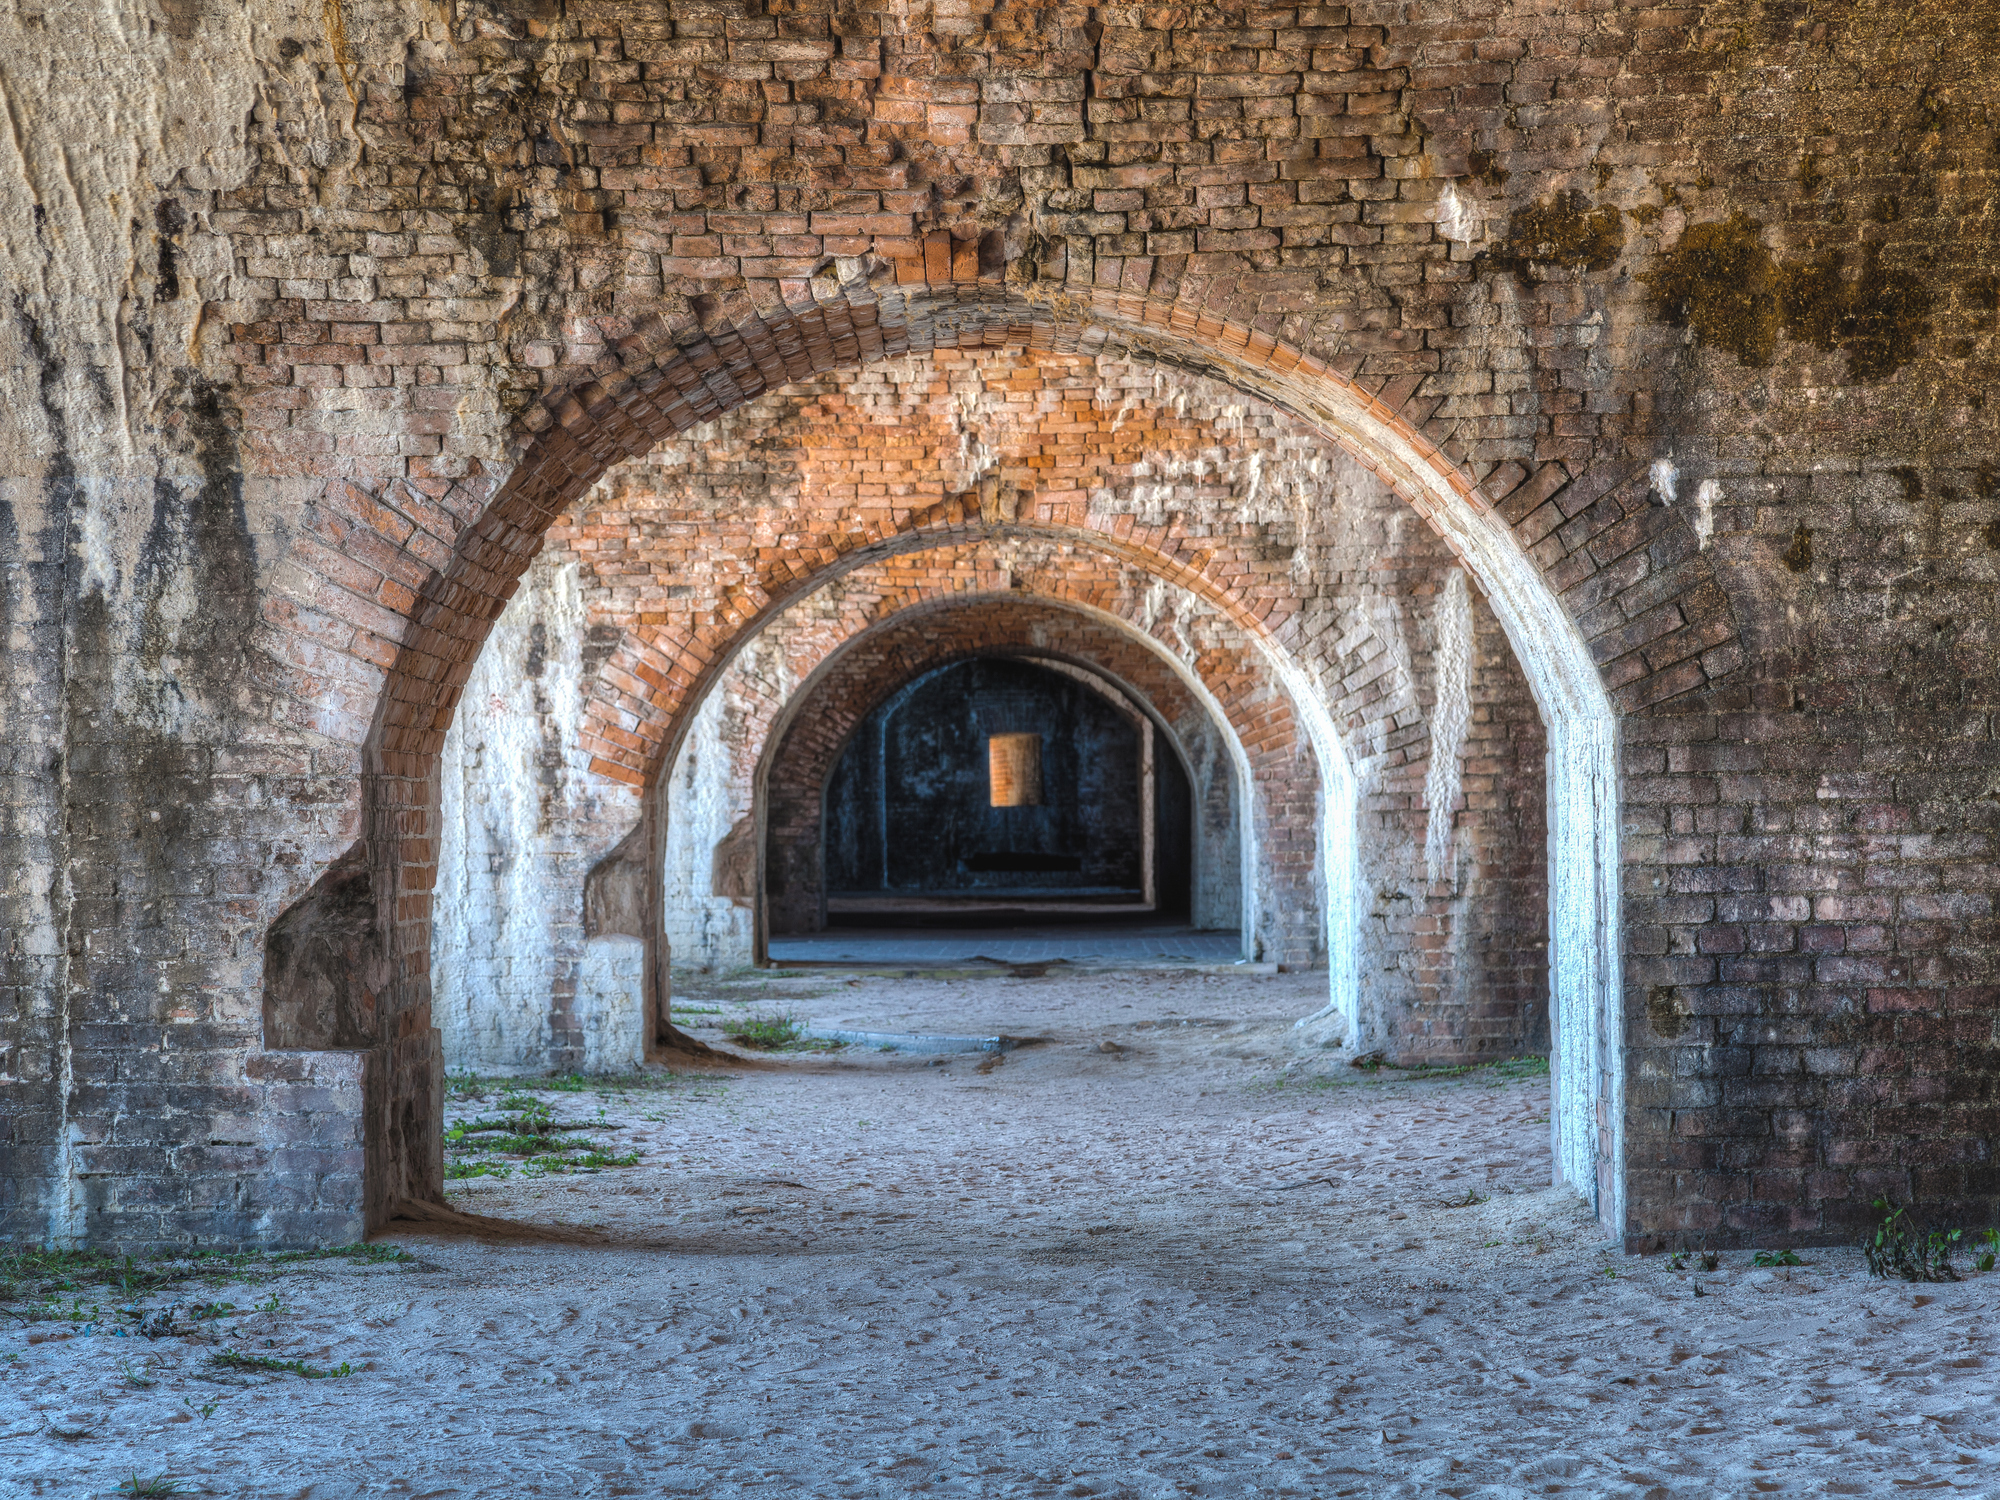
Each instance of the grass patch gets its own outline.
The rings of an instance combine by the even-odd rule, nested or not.
[[[575,1073],[534,1078],[485,1076],[469,1073],[451,1075],[448,1092],[451,1098],[484,1104],[491,1099],[491,1111],[449,1122],[444,1133],[446,1179],[508,1178],[518,1172],[531,1177],[552,1173],[583,1172],[636,1165],[642,1157],[638,1150],[620,1151],[593,1138],[596,1133],[626,1128],[606,1118],[602,1103],[595,1120],[564,1119],[557,1114],[563,1095],[597,1095],[625,1101],[639,1092],[675,1103],[720,1099],[731,1079],[708,1073],[680,1073],[662,1069],[627,1075],[592,1076]],[[672,1117],[657,1109],[642,1114],[646,1121],[663,1124]]]
[[[806,1019],[788,1012],[754,1016],[729,1023],[734,1029],[726,1031],[726,1039],[734,1044],[756,1050],[778,1052],[837,1052],[850,1045],[843,1041],[806,1036]]]
[[[578,1171],[594,1171],[606,1168],[630,1167],[637,1164],[641,1157],[638,1151],[614,1154],[594,1144],[566,1152],[559,1151],[527,1158],[523,1163],[523,1170],[529,1175]]]
[[[47,1305],[58,1305],[65,1294],[72,1298],[71,1307],[59,1316],[70,1321],[89,1321],[72,1315],[83,1310],[79,1292],[91,1288],[104,1288],[128,1299],[189,1282],[260,1281],[280,1272],[331,1261],[360,1265],[417,1264],[417,1258],[396,1245],[361,1244],[323,1249],[275,1252],[201,1252],[155,1257],[121,1257],[89,1251],[19,1251],[0,1256],[0,1305],[31,1301]]]
[[[283,1360],[267,1356],[243,1354],[233,1349],[226,1349],[210,1357],[209,1363],[219,1368],[277,1373],[291,1373],[310,1380],[344,1378],[355,1372],[347,1362],[325,1369],[314,1367],[301,1360]]]
[[[504,1180],[512,1176],[513,1167],[485,1160],[449,1160],[445,1163],[443,1175],[448,1180],[460,1180],[487,1177]]]
[[[499,1095],[502,1109],[515,1108],[544,1094],[593,1094],[621,1100],[636,1094],[658,1094],[712,1081],[709,1075],[658,1068],[627,1074],[590,1075],[575,1073],[531,1077],[488,1075],[466,1072],[447,1075],[447,1098],[477,1101]]]
[[[738,1029],[730,1033],[728,1039],[739,1045],[760,1050],[780,1050],[791,1046],[803,1038],[804,1021],[789,1012],[746,1018],[736,1023]]]
[[[510,1091],[499,1104],[513,1113],[453,1123],[445,1132],[447,1178],[461,1180],[483,1176],[507,1178],[515,1167],[489,1159],[494,1155],[520,1157],[519,1168],[528,1176],[636,1165],[641,1156],[637,1150],[619,1153],[574,1132],[619,1128],[601,1119],[593,1123],[557,1120],[550,1102]]]
[[[158,1497],[177,1496],[189,1493],[177,1478],[163,1472],[148,1478],[142,1478],[135,1471],[128,1479],[120,1482],[116,1489],[118,1494],[142,1497]]]

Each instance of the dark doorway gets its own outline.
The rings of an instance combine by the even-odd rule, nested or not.
[[[1187,918],[1191,884],[1192,802],[1188,779],[1175,750],[1140,712],[1094,688],[1078,674],[1013,658],[983,657],[955,663],[912,680],[873,710],[852,734],[828,781],[823,828],[830,925],[922,925],[928,922],[1015,921],[1031,911],[1035,921]]]

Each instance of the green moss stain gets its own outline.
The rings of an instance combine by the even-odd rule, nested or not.
[[[1614,207],[1593,208],[1588,199],[1578,191],[1568,190],[1526,206],[1511,217],[1506,239],[1492,254],[1492,264],[1526,282],[1545,280],[1550,269],[1601,271],[1614,264],[1624,247],[1625,235],[1621,211]]]
[[[1701,344],[1735,354],[1746,366],[1768,366],[1774,353],[1781,320],[1775,261],[1761,239],[1761,225],[1739,211],[1726,220],[1688,227],[1674,250],[1661,257],[1660,265],[1640,276],[1652,295],[1654,315],[1669,326],[1691,330]]]
[[[1685,1003],[1674,986],[1656,985],[1649,989],[1646,1002],[1649,1023],[1656,1034],[1664,1040],[1676,1040],[1687,1031],[1689,1018]]]
[[[1846,274],[1844,254],[1833,251],[1798,261],[1780,263],[1761,242],[1762,225],[1739,211],[1726,220],[1691,226],[1656,268],[1640,275],[1651,293],[1654,315],[1667,325],[1690,329],[1701,344],[1734,353],[1746,366],[1763,367],[1772,362],[1779,334],[1846,356],[1850,378],[1865,383],[1887,378],[1911,360],[1930,331],[1931,290],[1909,273],[1884,268],[1875,249],[1867,251],[1857,275]]]

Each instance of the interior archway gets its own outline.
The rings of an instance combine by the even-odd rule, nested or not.
[[[1311,773],[1288,738],[1270,742],[1254,768],[1233,725],[1280,708],[1271,686],[1246,677],[1229,687],[1230,705],[1217,701],[1197,669],[1131,621],[1050,590],[1050,576],[1021,574],[1004,594],[946,592],[863,613],[822,635],[828,620],[846,618],[838,601],[818,595],[752,641],[689,720],[692,727],[658,793],[666,800],[666,921],[676,963],[723,969],[759,956],[752,915],[773,883],[816,918],[823,894],[817,882],[819,787],[828,767],[823,753],[798,781],[770,789],[771,760],[802,719],[822,740],[852,728],[852,697],[886,691],[885,683],[970,655],[1004,651],[1087,671],[1156,716],[1160,743],[1182,759],[1205,790],[1198,820],[1206,868],[1196,925],[1243,930],[1242,871],[1253,867],[1258,827],[1269,811],[1248,806],[1242,789],[1294,783]],[[1226,631],[1207,648],[1216,665],[1256,671],[1257,661]],[[754,881],[747,856],[775,844],[811,852],[806,870],[767,858]],[[1227,864],[1226,890],[1214,889],[1216,864]],[[826,693],[849,700],[838,709],[823,704]],[[710,882],[730,881],[726,894]]]
[[[965,300],[877,293],[858,275],[838,290],[851,327],[900,327],[903,348],[917,330],[930,342],[976,340],[1123,352],[1170,361],[1226,381],[1301,416],[1384,476],[1456,547],[1492,602],[1541,701],[1551,740],[1551,971],[1557,996],[1558,1103],[1554,1115],[1559,1172],[1594,1195],[1609,1218],[1617,1205],[1616,1005],[1615,807],[1610,703],[1579,633],[1515,538],[1452,463],[1380,400],[1361,397],[1331,369],[1251,332],[1197,319],[1176,327],[1176,310],[1120,298],[1114,306],[1052,308],[984,292]],[[828,317],[816,307],[699,347],[691,344],[619,381],[563,397],[510,483],[463,539],[455,562],[434,587],[430,622],[407,639],[385,696],[374,755],[374,848],[387,854],[384,886],[405,890],[404,834],[378,810],[425,805],[421,768],[435,753],[450,712],[448,697],[496,609],[467,609],[507,588],[555,511],[615,458],[742,400],[746,383],[716,375],[732,336],[737,371],[791,372],[770,341],[770,329]],[[690,686],[716,666],[712,654],[686,656],[675,669]],[[427,939],[404,921],[395,940],[404,953],[420,953]],[[872,338],[832,357],[866,357]],[[958,504],[936,519],[951,525],[967,511]],[[1606,1103],[1607,1135],[1598,1135],[1600,1098]],[[744,596],[752,615],[769,605]]]
[[[1311,925],[1283,932],[1259,928],[1257,912],[1304,904],[1316,913],[1321,893],[1307,880],[1295,884],[1257,857],[1269,812],[1264,788],[1311,772],[1294,740],[1268,746],[1253,765],[1236,730],[1246,704],[1220,705],[1194,672],[1132,626],[1075,605],[1026,594],[943,600],[892,616],[829,659],[794,695],[770,735],[759,770],[767,890],[778,930],[811,931],[821,925],[827,890],[819,881],[822,791],[869,712],[908,683],[955,663],[997,656],[1039,663],[1082,675],[1155,725],[1156,758],[1171,754],[1201,789],[1197,834],[1205,854],[1198,926],[1242,933],[1235,958],[1264,941],[1286,949],[1291,962],[1312,965],[1319,957]],[[1264,872],[1263,887],[1244,893],[1253,871]],[[1273,901],[1271,879],[1287,894]]]
[[[805,956],[812,933],[892,928],[1037,927],[1186,918],[1192,871],[1191,791],[1178,755],[1155,743],[1153,717],[1095,673],[1022,655],[985,651],[932,667],[904,680],[862,713],[821,782],[822,822],[815,844],[822,896],[818,912],[795,911],[789,923],[767,914],[768,943],[790,940],[787,960]]]

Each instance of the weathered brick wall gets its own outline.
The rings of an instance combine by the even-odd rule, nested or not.
[[[643,941],[629,933],[586,933],[584,887],[589,873],[632,829],[640,809],[629,788],[593,775],[580,741],[590,678],[607,654],[603,625],[591,625],[575,557],[554,551],[537,560],[488,641],[447,739],[441,766],[439,869],[431,966],[434,1009],[448,1067],[478,1071],[630,1072],[645,1059]]]
[[[542,534],[610,464],[780,385],[913,349],[1008,345],[1181,361],[1288,405],[1442,528],[1504,608],[1533,681],[1552,638],[1522,635],[1513,600],[1552,600],[1621,714],[1623,989],[1603,1059],[1629,1239],[1845,1236],[1884,1191],[1980,1223],[2000,1212],[1986,1097],[1993,1072],[1991,738],[1993,245],[1995,20],[1958,0],[1809,7],[1770,0],[1391,3],[1286,10],[764,9],[598,0],[548,12],[468,0],[447,13],[372,0],[325,8],[258,0],[104,40],[78,12],[5,17],[7,55],[47,60],[18,102],[24,152],[1,168],[15,309],[4,330],[8,657],[6,824],[8,1080],[0,1097],[9,1233],[125,1243],[340,1233],[355,1117],[341,1104],[287,1156],[257,1083],[262,933],[360,838],[389,971],[376,1076],[410,1088],[426,1043],[437,761],[465,674]],[[902,534],[970,525],[951,502],[804,538],[726,603],[744,627],[805,576]],[[728,631],[652,671],[644,693],[686,694],[727,655]],[[1134,520],[1137,544],[1190,586],[1218,565]],[[378,1194],[435,1191],[429,1165],[381,1165]]]

